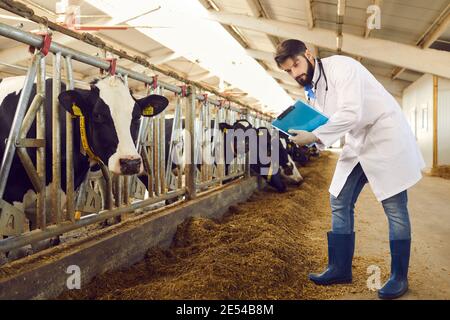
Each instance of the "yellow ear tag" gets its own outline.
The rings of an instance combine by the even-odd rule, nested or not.
[[[153,106],[149,105],[143,109],[142,114],[145,116],[152,116],[154,114],[154,110]]]
[[[81,110],[77,105],[73,104],[72,107],[72,111],[75,116],[82,116],[82,114]]]
[[[224,128],[223,132],[226,133],[227,132],[227,128]]]
[[[259,136],[263,136],[264,134],[261,130],[258,134]]]

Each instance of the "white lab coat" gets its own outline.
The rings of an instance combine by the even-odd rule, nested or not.
[[[322,141],[320,148],[331,145],[345,135],[346,141],[339,159],[336,168],[329,191],[334,197],[338,196],[353,168],[359,162],[378,201],[386,199],[411,187],[421,179],[422,175],[421,170],[426,166],[411,129],[397,102],[366,68],[355,60],[349,57],[337,55],[322,59],[322,63],[328,81],[328,91],[325,90],[325,80],[323,75],[319,78],[319,66],[317,62],[313,78],[314,84],[319,79],[315,93],[316,99],[310,103],[329,117],[329,121],[312,132]]]

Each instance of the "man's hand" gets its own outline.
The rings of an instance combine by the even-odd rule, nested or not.
[[[298,130],[290,129],[288,132],[292,134],[295,134],[295,136],[291,136],[290,135],[289,140],[300,146],[307,145],[312,144],[310,143],[318,142],[318,138],[312,133],[304,130]]]

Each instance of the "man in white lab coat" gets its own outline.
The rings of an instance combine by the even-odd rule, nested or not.
[[[332,214],[332,230],[328,234],[328,249],[329,261],[327,269],[322,274],[310,274],[308,278],[317,284],[326,285],[341,283],[348,283],[352,281],[352,263],[355,239],[354,228],[354,208],[356,200],[364,185],[368,182],[377,199],[381,202],[388,219],[391,256],[391,277],[378,292],[379,298],[390,299],[402,296],[408,289],[407,275],[409,263],[411,240],[411,230],[407,205],[407,190],[422,178],[421,170],[425,165],[414,136],[397,102],[365,67],[355,60],[349,57],[337,55],[322,59],[315,58],[301,41],[292,39],[285,41],[278,46],[275,60],[279,67],[290,74],[307,93],[310,104],[329,117],[328,122],[311,132],[299,130],[291,130],[291,140],[300,145],[315,143],[322,149],[332,144],[345,136],[345,144],[337,164],[329,191]]]

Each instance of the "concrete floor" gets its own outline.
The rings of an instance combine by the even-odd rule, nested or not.
[[[412,247],[409,279],[410,283],[410,291],[402,298],[407,299],[450,299],[450,180],[434,177],[425,176],[422,180],[408,191],[409,209],[412,227]],[[387,220],[382,207],[373,194],[368,184],[366,184],[357,202],[355,214],[356,250],[355,255],[369,258],[376,257],[384,261],[386,272],[390,263],[388,232]],[[374,298],[374,293],[367,289],[367,294],[347,296],[346,299],[357,299]],[[389,274],[381,274],[382,284]]]

